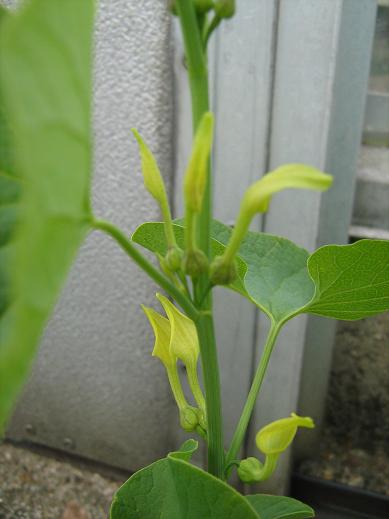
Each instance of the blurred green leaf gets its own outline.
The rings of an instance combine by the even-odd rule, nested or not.
[[[0,324],[0,424],[4,424],[12,404],[25,377],[46,321],[52,309],[74,256],[89,227],[89,180],[92,158],[91,131],[91,102],[92,44],[94,5],[93,0],[32,0],[16,15],[6,16],[2,23],[0,39],[0,88],[4,102],[6,118],[12,130],[12,161],[14,170],[21,179],[23,188],[18,211],[18,225],[12,239],[12,263],[7,252],[11,227],[2,232],[0,285],[3,308]],[[9,174],[1,176],[1,191],[5,185],[12,202],[1,198],[2,210],[7,207],[4,219],[8,225],[13,216],[6,204],[15,204],[18,193],[9,171],[4,172]]]

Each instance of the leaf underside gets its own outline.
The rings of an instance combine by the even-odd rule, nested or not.
[[[94,0],[32,0],[17,16],[6,16],[2,23],[0,39],[0,88],[7,120],[12,131],[9,136],[13,144],[5,148],[12,151],[12,172],[7,168],[0,176],[0,193],[6,185],[10,199],[1,198],[0,219],[10,225],[1,231],[0,314],[0,425],[4,424],[12,404],[27,372],[45,323],[55,302],[71,262],[89,227],[89,176],[91,168],[91,85]],[[16,173],[22,183],[21,198],[11,176]],[[10,226],[17,213],[19,219],[16,231]],[[12,263],[8,257],[12,251]],[[19,196],[17,211],[15,204]]]

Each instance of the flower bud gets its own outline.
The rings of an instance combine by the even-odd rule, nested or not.
[[[262,472],[263,466],[257,458],[253,457],[248,458],[241,461],[237,470],[239,477],[243,483],[253,483],[261,481]]]
[[[278,420],[271,423],[262,428],[256,435],[256,444],[259,450],[268,455],[277,455],[286,450],[293,440],[299,427],[314,428],[314,423],[312,419],[308,417],[301,417],[293,413],[292,413],[290,417]]]
[[[167,268],[171,272],[176,272],[180,269],[182,260],[183,258],[183,251],[177,247],[174,247],[169,249],[164,259],[164,262]]]
[[[197,409],[189,405],[184,408],[180,410],[180,424],[183,429],[188,432],[195,430],[199,423]]]
[[[151,151],[138,133],[136,129],[131,129],[138,143],[140,152],[144,182],[146,188],[154,198],[160,206],[164,222],[164,226],[167,243],[169,247],[175,247],[176,243],[169,204],[167,196],[164,182],[155,158]]]
[[[217,256],[211,264],[210,269],[210,279],[213,285],[228,285],[234,282],[238,276],[235,262],[227,263],[222,256]]]
[[[198,126],[194,140],[191,156],[187,168],[184,179],[184,193],[186,208],[195,213],[200,213],[207,181],[208,169],[208,161],[212,144],[214,119],[212,113],[209,112],[204,114]]]
[[[196,279],[202,274],[207,273],[209,264],[208,259],[204,253],[204,252],[199,249],[195,249],[193,250],[189,250],[185,252],[182,262],[182,268],[186,275]]]
[[[235,0],[217,0],[215,3],[214,9],[216,14],[221,18],[231,18],[235,13]]]
[[[167,202],[167,197],[164,182],[155,158],[151,151],[135,128],[133,128],[132,131],[138,143],[140,154],[145,187],[161,206]]]

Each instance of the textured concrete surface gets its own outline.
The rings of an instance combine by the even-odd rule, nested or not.
[[[173,439],[170,428],[176,426],[176,414],[162,368],[150,355],[153,343],[152,335],[138,303],[153,304],[155,287],[106,236],[95,233],[89,236],[78,257],[53,317],[48,326],[29,382],[21,398],[8,432],[9,437],[42,443],[133,470],[165,454],[172,445]],[[138,2],[123,0],[101,0],[97,16],[95,82],[95,169],[93,190],[95,211],[98,216],[110,219],[130,234],[141,221],[159,218],[157,209],[143,187],[137,150],[129,129],[134,126],[141,131],[158,158],[162,170],[169,179],[172,159],[171,141],[172,91],[170,48],[170,28],[164,0],[145,0]]]

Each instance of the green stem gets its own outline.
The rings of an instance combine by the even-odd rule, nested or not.
[[[280,330],[281,326],[272,323],[260,361],[256,372],[244,407],[235,432],[232,441],[231,445],[226,457],[226,466],[237,457],[243,442],[247,429],[255,404],[257,398],[264,379],[271,355],[273,350],[274,344]]]
[[[195,234],[196,230],[195,219],[196,215],[187,206],[185,216],[185,227],[184,231],[185,245],[185,249],[187,252],[195,250],[196,246],[196,238]]]
[[[184,395],[178,373],[176,364],[175,366],[166,369],[170,386],[175,400],[180,411],[184,410],[188,405],[188,404]]]
[[[203,37],[203,41],[204,49],[206,49],[208,44],[209,39],[215,29],[217,28],[221,21],[221,18],[217,15],[215,15],[211,21],[205,28],[205,33]]]
[[[279,459],[279,454],[268,454],[270,455],[266,455],[265,462],[262,467],[258,482],[264,481],[270,478],[270,477],[274,472],[277,467],[278,457]]]
[[[186,366],[188,382],[195,400],[200,409],[205,412],[206,410],[206,406],[203,394],[199,383],[197,371],[197,365],[193,366],[194,365]]]
[[[239,214],[231,236],[226,248],[222,256],[224,264],[231,264],[234,260],[243,239],[246,235],[250,225],[252,219],[252,215],[245,212],[246,211],[241,210]]]
[[[220,384],[218,363],[212,314],[202,313],[196,324],[200,346],[201,358],[206,398],[207,429],[208,447],[208,471],[215,476],[224,480],[224,454],[221,405]]]
[[[135,263],[147,273],[151,279],[152,279],[180,304],[180,305],[189,317],[194,321],[198,320],[199,313],[188,298],[176,287],[158,270],[140,253],[121,230],[109,222],[102,220],[92,220],[92,226],[96,229],[100,230],[111,236],[132,259]]]
[[[161,205],[161,210],[164,222],[164,229],[167,242],[169,248],[173,248],[177,247],[176,239],[174,233],[173,228],[173,224],[170,209],[168,202],[166,197],[166,201]]]
[[[220,381],[212,312],[212,298],[209,292],[204,302],[203,307],[205,311],[196,323],[199,339],[206,400],[208,427],[208,471],[219,479],[224,479],[224,456]],[[192,102],[192,121],[194,134],[204,113],[209,110],[209,100],[207,58],[203,48],[203,44],[192,0],[175,0],[183,36]],[[211,171],[209,167],[206,187],[201,210],[197,219],[198,245],[208,258],[210,257],[210,224],[212,216]],[[194,293],[197,300],[205,293],[209,284],[209,275],[201,275],[194,285]]]

